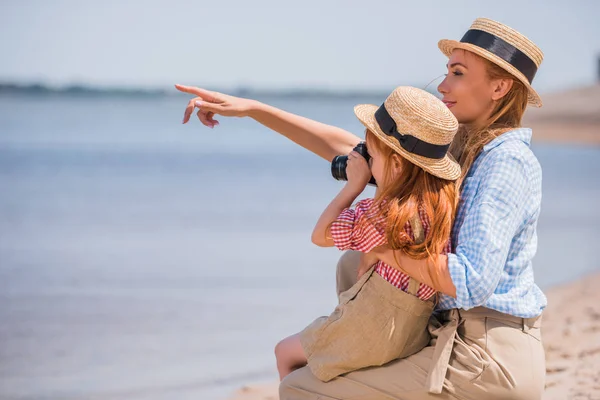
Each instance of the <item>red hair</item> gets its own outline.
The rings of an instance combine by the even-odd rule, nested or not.
[[[442,253],[450,238],[452,226],[458,203],[458,190],[456,182],[437,177],[433,175],[401,156],[377,137],[368,129],[366,135],[368,150],[374,149],[384,160],[385,177],[384,182],[378,183],[379,191],[375,201],[385,222],[385,229],[388,245],[395,250],[402,250],[410,257],[414,259],[423,259]],[[422,243],[416,243],[405,233],[405,224],[421,210],[428,216],[429,230]],[[401,170],[398,176],[392,178],[391,174],[393,162],[400,162]],[[430,272],[433,281],[439,283],[438,279],[433,278],[439,274]]]

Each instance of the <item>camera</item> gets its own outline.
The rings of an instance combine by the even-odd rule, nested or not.
[[[331,167],[331,172],[334,179],[338,180],[347,181],[346,166],[347,166],[348,156],[346,155],[338,155],[332,160]],[[361,141],[353,150],[357,152],[363,156],[367,162],[370,160],[370,156],[367,150],[366,143]],[[374,176],[373,178],[372,176],[368,184],[375,186],[377,186]]]

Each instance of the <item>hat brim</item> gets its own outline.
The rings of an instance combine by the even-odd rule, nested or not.
[[[533,88],[525,76],[517,69],[509,63],[496,55],[482,48],[469,43],[465,43],[453,40],[443,39],[438,42],[438,46],[442,53],[449,57],[454,49],[461,49],[472,52],[488,60],[506,70],[525,85],[528,89],[528,103],[536,107],[542,107],[542,101],[538,93]]]
[[[379,139],[383,141],[395,151],[409,161],[419,166],[431,174],[440,178],[448,180],[455,180],[459,178],[461,174],[461,169],[458,163],[452,157],[449,153],[442,159],[433,159],[413,154],[404,149],[399,143],[398,140],[387,135],[380,128],[375,118],[375,113],[379,107],[371,104],[362,104],[354,107],[355,114],[362,124],[376,135]]]

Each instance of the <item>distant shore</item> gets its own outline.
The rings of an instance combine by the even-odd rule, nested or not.
[[[537,142],[557,142],[584,145],[600,146],[600,84],[542,95],[543,108],[528,107],[523,120],[523,126],[530,127],[534,130],[533,140]],[[76,96],[86,98],[111,97],[146,98],[170,97],[181,94],[172,88],[149,88],[97,87],[77,84],[58,87],[37,83],[31,84],[0,83],[0,96],[27,96],[50,97]],[[309,88],[294,88],[271,90],[240,87],[233,89],[223,89],[215,88],[215,90],[242,97],[261,99],[319,99],[323,100],[356,99],[356,103],[373,99],[384,99],[389,93],[381,90],[342,90]],[[348,116],[352,117],[350,109]]]
[[[542,332],[547,362],[546,390],[543,399],[548,400],[587,399],[600,399],[600,289],[600,271],[571,283],[557,286],[545,291],[549,304],[543,315],[543,325]],[[278,400],[277,383],[266,384],[245,386],[237,391],[229,400]]]
[[[160,97],[178,95],[183,95],[172,88],[138,88],[116,87],[104,87],[76,84],[61,86],[54,86],[38,83],[27,84],[5,83],[0,82],[0,95],[33,95],[56,96],[113,96],[117,97],[128,96],[143,96]],[[211,90],[219,91],[236,96],[254,98],[268,97],[295,98],[319,98],[323,99],[350,98],[365,98],[380,97],[384,99],[389,93],[382,90],[343,90],[310,88],[260,89],[252,88],[239,87],[235,88],[212,88]]]

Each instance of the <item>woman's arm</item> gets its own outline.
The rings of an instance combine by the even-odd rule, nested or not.
[[[336,155],[347,154],[360,142],[360,138],[342,129],[305,118],[253,100],[231,96],[216,92],[211,92],[200,88],[180,85],[175,85],[177,90],[197,96],[189,101],[185,111],[183,123],[187,123],[194,109],[198,108],[197,116],[204,125],[212,128],[219,123],[213,119],[214,115],[244,117],[248,116],[265,126],[277,132],[328,161],[332,161]]]
[[[523,209],[526,199],[530,195],[527,168],[521,156],[508,151],[497,151],[488,155],[484,162],[478,168],[477,183],[476,198],[465,214],[458,236],[455,253],[434,256],[429,265],[426,260],[412,260],[401,251],[395,251],[382,247],[374,250],[383,261],[441,292],[454,297],[457,308],[468,309],[483,305],[496,289],[506,264],[511,244],[519,227],[524,221]],[[435,282],[437,276],[439,284]],[[396,254],[398,263],[394,258]]]
[[[348,154],[362,139],[340,128],[322,123],[284,111],[268,105],[255,101],[255,105],[248,115],[265,126],[277,132],[328,161],[331,162],[335,156]]]
[[[373,250],[378,259],[391,266],[405,273],[418,281],[427,285],[442,293],[456,298],[456,289],[451,278],[448,267],[448,256],[444,255],[439,255],[435,256],[430,259],[416,260],[409,257],[401,250],[393,250],[386,246],[382,246]]]

